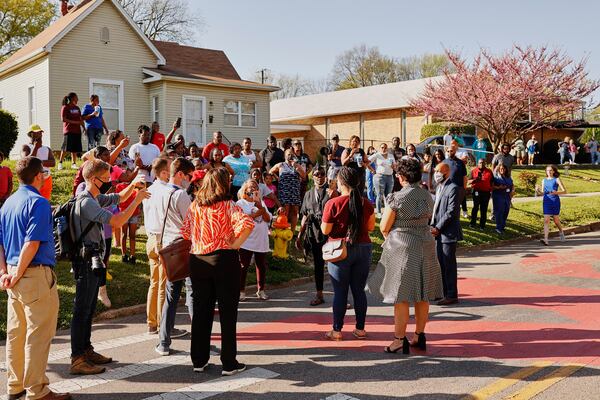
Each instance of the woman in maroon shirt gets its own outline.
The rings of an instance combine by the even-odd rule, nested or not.
[[[353,332],[353,336],[358,339],[366,339],[365,324],[367,308],[367,300],[365,292],[365,287],[372,259],[372,246],[369,234],[375,227],[375,218],[373,206],[362,195],[360,173],[355,169],[347,167],[342,167],[337,176],[337,184],[341,195],[328,201],[324,207],[321,229],[323,233],[331,239],[347,239],[347,257],[343,260],[334,263],[328,262],[328,269],[334,290],[333,309],[333,329],[327,333],[327,337],[332,340],[342,340],[342,332],[347,305],[348,290],[352,290],[356,319],[356,328]]]
[[[62,100],[61,119],[63,123],[63,132],[64,138],[59,161],[58,169],[62,169],[62,163],[66,153],[71,153],[72,159],[72,163],[71,168],[78,169],[76,164],[77,158],[77,153],[82,153],[82,129],[85,130],[80,108],[77,105],[78,101],[78,97],[76,93],[71,92]]]

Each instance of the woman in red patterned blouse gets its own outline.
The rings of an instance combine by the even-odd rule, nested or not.
[[[210,344],[215,304],[218,300],[221,329],[222,350],[221,348],[222,375],[228,376],[245,370],[246,366],[236,360],[236,329],[239,298],[241,269],[238,250],[250,234],[254,226],[254,221],[232,202],[229,193],[229,173],[223,168],[208,170],[185,219],[182,229],[182,234],[185,239],[191,240],[190,275],[194,294],[193,299],[193,310],[191,348],[191,357],[195,372],[202,372],[207,368],[210,355]]]

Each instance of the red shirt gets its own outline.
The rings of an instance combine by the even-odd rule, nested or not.
[[[9,186],[9,182],[11,182],[13,178],[12,172],[11,172],[10,168],[2,166],[0,166],[0,200],[7,198],[11,193],[8,192]]]
[[[204,148],[202,153],[202,157],[205,159],[209,160],[209,158],[210,154],[215,147],[218,147],[213,142],[212,142],[207,145]],[[223,152],[223,157],[229,155],[229,147],[223,143],[219,143],[218,148]]]
[[[80,108],[76,105],[72,104],[67,104],[69,105],[62,106],[61,111],[62,120],[64,121],[66,119],[73,121],[80,121],[82,120]],[[63,122],[63,134],[68,134],[72,133],[81,134],[81,124],[77,123]]]
[[[134,200],[137,195],[137,191],[133,189],[132,193],[129,198],[125,201],[118,204],[118,209],[122,212],[128,208],[129,206]],[[120,183],[115,186],[115,193],[119,193],[125,189],[129,186],[129,183]],[[132,216],[136,216],[140,214],[140,210],[138,206]]]
[[[166,141],[164,133],[157,132],[152,134],[151,143],[156,145],[162,153],[164,149],[165,143]]]
[[[336,239],[346,238],[350,218],[349,209],[349,196],[339,196],[329,200],[325,205],[322,220],[325,223],[332,223],[333,227],[329,235],[329,238]],[[358,243],[371,243],[369,232],[367,228],[370,217],[374,212],[374,209],[368,200],[363,200],[363,221],[357,240]]]
[[[472,186],[473,190],[477,191],[486,192],[492,192],[492,187],[493,175],[490,169],[486,168],[481,172],[478,166],[472,170],[471,175],[472,180],[473,178]]]

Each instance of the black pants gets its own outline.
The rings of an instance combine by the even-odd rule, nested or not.
[[[470,225],[476,225],[478,210],[480,213],[480,227],[485,228],[487,217],[487,213],[490,197],[491,196],[490,192],[474,191],[473,194],[473,207],[471,215]]]
[[[324,281],[324,267],[325,263],[323,259],[322,247],[324,243],[318,243],[312,239],[310,239],[310,244],[311,250],[314,262],[314,268],[316,291],[323,291]]]
[[[444,297],[450,299],[454,299],[458,298],[457,277],[457,265],[456,254],[457,244],[456,242],[450,243],[442,243],[440,236],[436,237],[437,254],[438,260],[441,267],[442,275]]]
[[[239,252],[240,262],[242,266],[240,282],[240,290],[242,291],[245,289],[248,270],[250,267],[253,255],[256,265],[256,275],[258,292],[265,290],[267,263],[267,253],[255,252],[239,248]]]
[[[466,213],[467,211],[467,194],[465,189],[463,189],[462,197],[461,208],[462,206],[462,211]]]
[[[214,314],[215,303],[218,301],[219,316],[221,329],[221,361],[224,370],[233,370],[237,364],[236,357],[237,353],[236,334],[237,315],[239,302],[240,280],[241,269],[238,252],[234,250],[220,250],[206,255],[190,255],[190,274],[193,291],[193,310],[191,341],[191,358],[194,367],[202,367],[208,362],[210,355],[210,344]]]
[[[71,357],[77,357],[83,355],[87,349],[92,348],[91,340],[92,319],[95,312],[99,287],[99,276],[92,271],[90,262],[73,262],[74,275],[76,282],[76,290],[73,307],[73,314],[71,324]]]

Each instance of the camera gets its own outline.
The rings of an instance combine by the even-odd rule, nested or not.
[[[103,261],[103,252],[100,248],[98,244],[94,243],[92,244],[86,244],[82,247],[81,254],[82,257],[85,262],[90,262],[92,272],[99,274],[103,273],[106,267]]]
[[[328,147],[325,146],[320,148],[319,153],[323,156],[329,156],[327,155],[331,154],[331,149]]]

